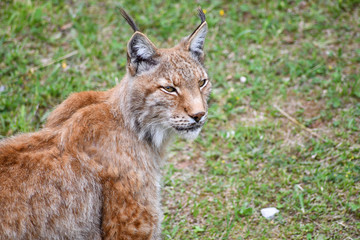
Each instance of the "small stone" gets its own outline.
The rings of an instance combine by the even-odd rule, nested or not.
[[[290,77],[284,77],[283,80],[285,82],[289,82],[290,81]]]
[[[283,38],[283,42],[287,44],[293,44],[295,41],[293,37],[291,36],[286,36]]]
[[[269,207],[271,208],[267,208],[261,209],[261,212],[262,216],[269,220],[274,218],[276,213],[279,213],[279,210],[273,207]]]
[[[66,23],[68,24],[63,25],[60,29],[63,31],[71,28],[73,25],[72,23]]]

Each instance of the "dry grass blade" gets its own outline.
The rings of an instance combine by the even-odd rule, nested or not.
[[[49,63],[43,64],[43,65],[31,68],[30,69],[30,73],[33,73],[39,69],[45,67],[49,66],[55,63],[71,57],[77,54],[79,52],[76,50],[74,51],[69,53],[64,56],[59,58],[55,60],[50,61]]]
[[[292,117],[287,113],[275,104],[273,104],[273,107],[277,109],[280,113],[292,122],[300,127],[312,135],[322,140],[322,141],[326,141],[325,139],[318,134],[314,132],[313,131],[302,124],[294,118]]]

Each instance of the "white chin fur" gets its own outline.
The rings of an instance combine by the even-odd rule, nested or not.
[[[201,130],[201,128],[199,128],[193,131],[182,131],[184,132],[177,131],[178,134],[183,138],[189,140],[194,140],[199,134]]]

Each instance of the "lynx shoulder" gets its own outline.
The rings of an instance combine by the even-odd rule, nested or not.
[[[119,85],[105,92],[90,91],[73,94],[53,111],[43,129],[33,133],[18,135],[0,142],[0,239],[160,239],[162,214],[160,203],[160,169],[165,148],[171,137],[176,134],[192,139],[196,137],[207,119],[207,102],[211,87],[204,65],[204,55],[203,48],[207,30],[204,12],[199,8],[201,23],[193,33],[181,40],[179,44],[169,49],[157,48],[145,34],[141,33],[131,17],[122,9],[122,14],[134,31],[127,45],[127,72]]]

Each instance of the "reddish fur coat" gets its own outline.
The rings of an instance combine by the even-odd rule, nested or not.
[[[160,239],[162,214],[160,203],[160,168],[166,144],[174,133],[191,138],[198,134],[206,119],[207,113],[207,101],[211,86],[202,63],[203,57],[202,46],[206,32],[206,22],[202,22],[195,32],[172,49],[157,49],[146,36],[138,32],[134,34],[128,45],[128,72],[118,86],[106,92],[83,92],[73,94],[52,112],[44,128],[34,133],[18,135],[0,142],[0,239]]]

